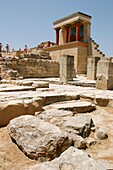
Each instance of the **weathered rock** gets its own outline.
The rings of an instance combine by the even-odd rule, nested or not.
[[[32,86],[36,88],[49,88],[49,83],[48,82],[40,81],[36,81],[38,82],[33,82],[33,85]]]
[[[8,80],[4,79],[0,81],[2,82],[0,83],[6,83],[15,84],[21,86],[31,86],[35,88],[49,88],[49,83],[47,82],[42,81],[38,81],[26,80],[27,79],[21,80]]]
[[[49,107],[54,108],[55,108],[53,103],[53,105],[51,103],[59,102],[64,101],[71,100],[75,99],[74,100],[78,99],[78,94],[76,95],[70,96],[72,95],[66,95],[66,93],[62,92],[64,93],[57,93],[55,92],[49,93],[46,92],[42,94],[39,96],[45,98],[44,102],[44,106],[45,105],[51,104]],[[62,104],[60,103],[59,103],[60,105]]]
[[[17,70],[10,68],[9,67],[7,63],[8,61],[10,64],[10,61],[7,57],[6,62],[1,63],[1,67],[0,65],[1,69],[1,79],[5,79],[9,80],[18,78],[19,76],[19,74]],[[7,59],[8,59],[8,60],[7,61]]]
[[[89,137],[86,141],[87,147],[91,147],[89,146],[94,145],[96,144],[96,140],[93,138]]]
[[[31,81],[18,81],[18,85],[27,86],[32,86],[33,82]],[[16,82],[15,83],[16,85]]]
[[[36,112],[35,115],[36,116],[39,118],[44,119],[42,120],[47,121],[51,123],[61,127],[63,123],[63,119],[66,117],[69,117],[74,115],[73,112],[69,111],[60,110],[56,109],[50,109],[48,110],[43,111],[39,112]]]
[[[96,84],[96,88],[99,89],[108,90],[112,90],[113,88],[113,63],[110,61],[106,59],[107,60],[102,60],[98,61],[97,66],[97,73],[96,78],[97,76]]]
[[[83,137],[83,138],[88,137],[91,132],[91,127],[95,126],[94,125],[93,121],[89,115],[81,114],[83,115],[78,115],[75,117],[65,118],[65,121],[63,126],[65,127],[63,128],[67,128],[70,129],[71,132],[76,133],[77,130],[78,132],[78,134]]]
[[[59,110],[55,109],[49,109],[51,110],[41,111],[43,112],[38,112],[35,114],[37,117],[49,122],[56,125],[57,126],[61,127],[63,125],[65,117],[66,119],[67,117],[67,119],[75,115],[74,114],[74,113],[70,111]],[[78,131],[75,132],[77,133],[74,133],[70,132],[70,129],[64,129],[62,130],[66,131],[67,135],[69,138],[69,139],[73,141],[75,147],[81,149],[85,149],[87,147],[86,144],[85,140],[80,136],[77,135]]]
[[[70,137],[68,138],[71,139],[73,141],[74,145],[75,148],[82,149],[86,149],[87,147],[86,143],[84,139],[85,138],[83,138],[80,136],[76,134],[72,133],[68,133],[66,134]]]
[[[91,131],[94,132],[96,131],[96,126],[95,126],[91,128]]]
[[[103,140],[108,138],[108,134],[101,128],[97,128],[96,132],[95,132],[94,136],[96,139]]]
[[[76,113],[84,113],[89,112],[95,109],[95,105],[94,105],[90,102],[82,101],[78,101],[72,100],[72,101],[58,102],[60,103],[51,104],[51,106],[55,108],[64,110],[68,110],[72,111]]]
[[[103,96],[103,94],[100,94],[96,95],[95,93],[95,95],[91,93],[92,94],[88,93],[90,94],[87,93],[83,93],[85,94],[81,94],[80,97],[82,99],[84,99],[88,101],[91,101],[95,104],[99,106],[107,106],[109,103],[110,97],[108,96]]]
[[[53,158],[57,157],[72,144],[72,143],[64,132],[63,132],[56,126],[42,120],[34,116],[28,115],[24,116],[21,116],[10,121],[10,122],[7,127],[9,132],[9,135],[15,140],[17,144],[23,151],[29,157],[34,159],[38,159],[40,161],[45,161],[55,159]]]
[[[42,110],[42,108],[43,100],[40,98],[32,98],[34,99],[24,100],[12,100],[6,103],[7,102],[0,102],[0,126],[6,126],[9,122],[12,119],[21,115],[26,115],[31,114],[29,115],[34,115],[36,111],[38,111]]]
[[[109,98],[107,98],[100,96],[102,97],[96,97],[96,101],[97,105],[102,106],[107,106],[109,102]]]
[[[25,170],[45,170],[43,169],[48,170],[104,170],[108,169],[113,168],[113,165],[108,163],[104,161],[98,161],[91,158],[85,153],[84,152],[73,147],[71,147],[66,150],[66,151],[61,154],[61,156],[49,162],[41,163],[36,165],[30,166],[25,168]]]
[[[113,107],[113,98],[109,98],[109,101],[108,106]]]

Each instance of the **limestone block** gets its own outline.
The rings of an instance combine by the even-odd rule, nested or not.
[[[25,170],[56,170],[102,170],[113,169],[113,165],[105,161],[99,160],[95,160],[91,158],[90,157],[89,155],[80,150],[73,147],[70,147],[57,158],[49,162],[42,163],[34,165],[32,165],[26,168]]]
[[[93,138],[89,137],[88,139],[87,137],[86,144],[87,142],[87,147],[91,147],[89,146],[94,145],[96,144],[96,140]]]
[[[0,126],[6,126],[9,122],[12,119],[21,115],[28,115],[26,114],[34,115],[36,111],[38,111],[42,110],[43,100],[40,98],[32,98],[34,99],[29,100],[31,99],[27,100],[12,100],[6,103],[4,102],[2,103],[1,101],[0,106]]]
[[[89,112],[93,110],[95,110],[95,105],[90,102],[84,101],[77,101],[73,100],[71,101],[66,101],[54,103],[50,105],[51,107],[56,108],[62,110],[68,110],[69,112],[69,110],[74,112],[75,114],[78,113],[84,113]]]
[[[96,80],[97,66],[97,64],[100,59],[100,57],[90,57],[89,59],[88,57],[87,64],[87,79],[90,80]]]
[[[95,138],[100,140],[104,140],[108,138],[108,134],[105,132],[106,131],[101,128],[97,128],[95,133],[94,136]]]
[[[91,93],[87,94],[89,93],[84,93],[80,95],[80,98],[87,101],[93,101],[91,102],[99,106],[105,106],[106,107],[109,103],[109,106],[113,104],[110,103],[112,103],[112,99],[110,100],[109,96],[107,96],[105,95],[104,97],[103,93],[98,95],[99,94],[95,95]]]
[[[113,63],[107,60],[100,60],[97,65],[97,75],[96,88],[101,89],[107,90],[107,89],[111,90],[109,89],[113,89]]]
[[[10,121],[10,122],[7,127],[8,129],[9,135],[15,140],[17,144],[23,151],[29,157],[33,159],[37,159],[40,161],[45,161],[55,159],[53,158],[57,157],[70,146],[71,146],[72,143],[71,142],[65,133],[64,133],[56,126],[42,120],[34,116],[28,115],[24,116],[21,116]]]
[[[99,76],[97,77],[96,86],[97,89],[110,90],[112,90],[113,88],[113,76],[108,78],[107,80],[102,74],[101,76]]]
[[[40,81],[36,81],[38,82],[33,82],[33,85],[32,86],[36,88],[49,88],[49,83],[48,82]]]
[[[100,106],[107,106],[109,102],[109,98],[108,98],[101,96],[99,97],[98,95],[96,98],[96,104]]]
[[[65,118],[65,123],[64,121],[63,127],[64,127],[68,129],[69,129],[73,134],[75,130],[79,132],[77,133],[84,138],[89,136],[91,132],[91,129],[94,125],[93,121],[89,115],[85,115],[86,114],[82,115],[78,115],[75,117]]]
[[[67,83],[67,81],[72,80],[73,80],[74,76],[75,76],[74,65],[74,56],[66,55],[62,55],[60,58],[60,81],[64,83]]]
[[[61,127],[63,123],[63,119],[66,117],[69,117],[74,115],[74,113],[70,111],[59,110],[55,109],[50,109],[48,110],[43,111],[39,112],[36,112],[35,115],[36,116],[39,118],[45,120],[43,121],[47,121],[57,126]]]
[[[71,139],[73,141],[74,145],[75,148],[82,149],[86,149],[87,147],[86,143],[83,137],[80,136],[76,134],[71,132],[72,133],[68,132],[67,134],[70,140]]]
[[[57,102],[62,101],[76,99],[74,100],[78,99],[78,94],[76,95],[71,96],[70,94],[68,95],[67,95],[64,93],[58,93],[52,92],[54,93],[50,93],[44,92],[46,93],[42,93],[44,94],[39,96],[43,98],[44,98],[44,105],[46,105]]]

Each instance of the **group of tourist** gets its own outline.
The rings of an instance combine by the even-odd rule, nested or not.
[[[9,44],[6,44],[5,50],[6,48],[6,53],[9,53]],[[2,43],[0,43],[0,52],[2,52]]]
[[[6,53],[9,53],[10,51],[9,44],[6,44],[5,50],[6,48]],[[27,53],[27,45],[25,45],[24,49],[24,53]],[[2,43],[0,43],[0,54],[2,51]],[[13,48],[12,53],[14,50]],[[21,49],[18,50],[21,51]]]

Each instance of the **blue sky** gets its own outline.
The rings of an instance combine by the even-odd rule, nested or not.
[[[108,56],[113,56],[113,0],[0,0],[0,14],[1,18],[0,31],[0,42],[2,42],[4,48],[7,43],[9,43],[11,49],[15,49],[24,48],[25,43],[26,44],[30,47],[34,47],[38,45],[40,43],[44,41],[48,41],[49,40],[55,42],[55,30],[54,32],[52,23],[58,19],[74,13],[79,11],[88,14],[92,16],[91,35],[92,38],[100,45],[100,49]]]

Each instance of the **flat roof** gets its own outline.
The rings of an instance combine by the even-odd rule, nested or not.
[[[71,20],[69,21],[76,19],[74,20],[81,19],[85,20],[90,21],[92,17],[89,15],[85,14],[81,12],[77,12],[75,13],[74,13],[70,15],[68,15],[68,16],[55,21],[53,23],[54,27],[55,25],[59,25],[60,23],[60,26],[62,22],[64,25],[65,22]],[[79,17],[79,18],[78,19],[78,17]]]

